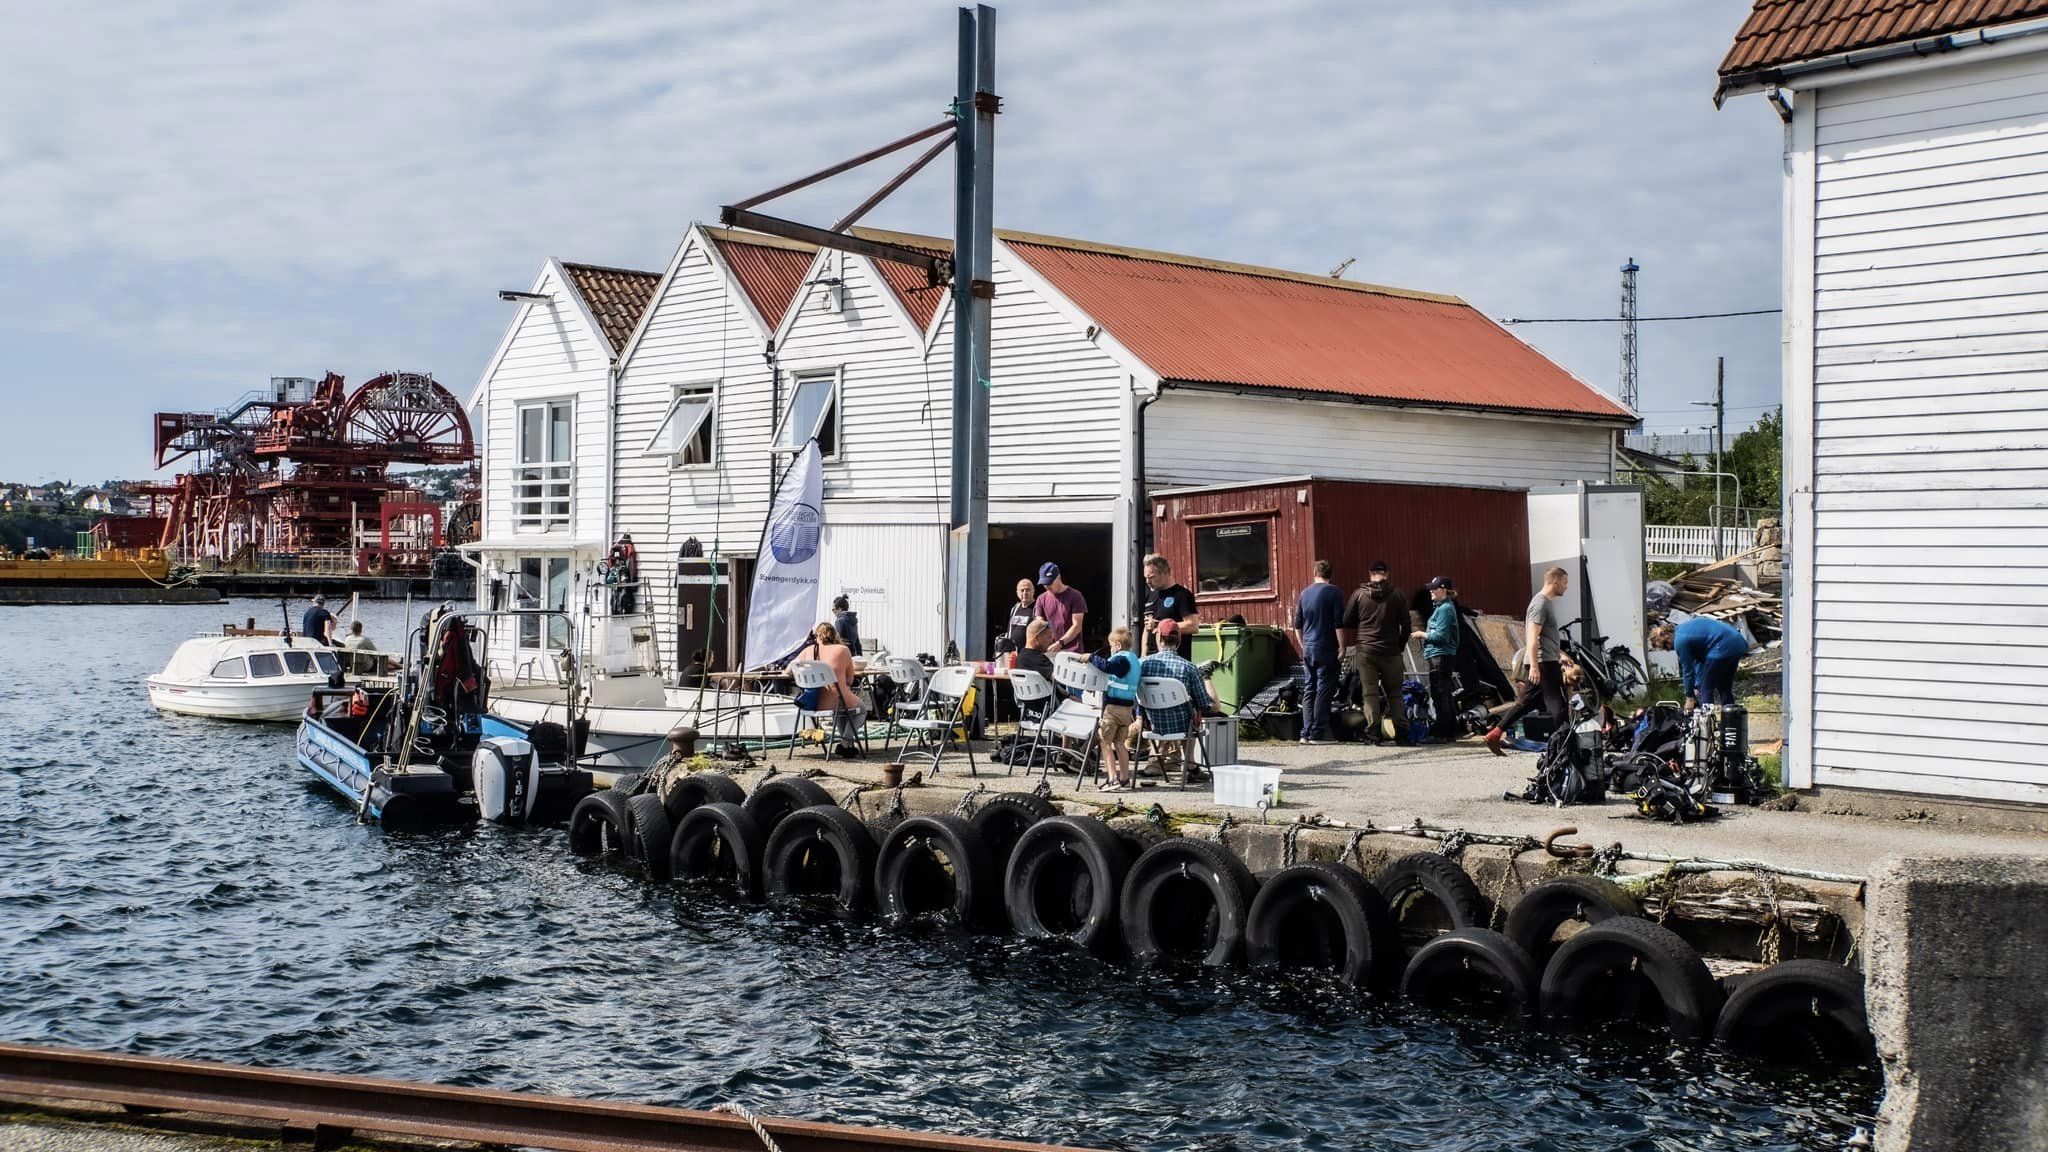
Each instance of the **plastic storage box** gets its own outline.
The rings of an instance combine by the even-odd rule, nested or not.
[[[1234,764],[1238,758],[1239,725],[1236,718],[1229,716],[1221,717],[1211,716],[1204,720],[1201,735],[1205,765]]]
[[[1213,766],[1213,803],[1222,806],[1257,808],[1262,802],[1269,808],[1279,807],[1284,803],[1281,783],[1282,768],[1266,766],[1225,764]]]

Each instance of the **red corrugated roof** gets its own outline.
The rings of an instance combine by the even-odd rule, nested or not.
[[[885,282],[916,324],[920,332],[929,330],[933,317],[949,298],[947,285],[932,286],[927,272],[921,267],[877,259],[874,263]],[[940,238],[888,231],[856,226],[850,230],[853,235],[936,255],[951,256],[951,243]]]
[[[637,327],[662,278],[660,273],[564,262],[561,266],[581,296],[609,342],[613,353],[618,354]]]
[[[1804,60],[1924,37],[1943,35],[2048,14],[2048,0],[1757,0],[1720,67],[1721,75],[1753,72]]]
[[[1175,381],[1289,389],[1425,405],[1627,419],[1625,408],[1577,379],[1456,297],[1378,287],[1308,275],[1005,231],[1007,246],[1162,378]]]
[[[721,229],[706,228],[723,259],[767,326],[772,329],[779,325],[801,288],[816,253],[815,247],[797,242]]]

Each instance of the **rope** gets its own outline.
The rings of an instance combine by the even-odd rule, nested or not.
[[[1033,788],[1032,795],[1042,799],[1051,799],[1053,791],[1046,777],[1042,776],[1037,785]]]
[[[1614,842],[1591,855],[1591,870],[1594,875],[1611,877],[1616,874],[1617,864],[1624,854],[1620,842]]]
[[[954,810],[954,814],[963,818],[970,818],[978,808],[978,798],[988,790],[986,784],[978,782],[973,790],[963,794]]]
[[[1227,847],[1225,840],[1225,835],[1234,825],[1234,814],[1226,812],[1217,828],[1216,835],[1216,841],[1219,846]]]
[[[869,785],[861,784],[852,788],[841,802],[841,807],[849,809],[865,822],[866,818],[861,798],[863,792],[868,789]]]
[[[1298,822],[1289,826],[1283,834],[1282,867],[1291,867],[1296,863],[1298,838],[1305,825]]]
[[[1775,964],[1781,959],[1783,947],[1782,911],[1779,901],[1776,877],[1760,867],[1755,873],[1763,885],[1770,904],[1770,911],[1758,941],[1759,957],[1766,964]]]
[[[1519,856],[1527,852],[1536,851],[1542,848],[1542,843],[1532,837],[1523,836],[1517,844],[1512,846],[1499,879],[1496,883],[1490,897],[1491,907],[1488,927],[1498,932],[1504,924],[1510,884],[1513,888],[1516,900],[1526,893],[1527,887],[1521,879],[1518,867]]]
[[[780,1147],[766,1128],[759,1116],[746,1106],[735,1103],[720,1103],[712,1107],[711,1111],[735,1116],[744,1121],[762,1143],[767,1152],[783,1152]]]
[[[907,811],[903,796],[903,785],[899,784],[891,791],[889,804],[882,814],[881,820],[892,825],[901,821],[907,817]]]

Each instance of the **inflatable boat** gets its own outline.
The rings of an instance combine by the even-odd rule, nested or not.
[[[461,613],[446,607],[433,612],[408,639],[405,660],[395,682],[315,690],[297,731],[296,756],[301,766],[353,808],[360,819],[389,825],[458,822],[482,819],[513,826],[562,822],[594,786],[591,774],[577,766],[571,744],[574,701],[568,702],[570,725],[543,722],[523,726],[490,713],[487,665],[482,660],[488,618],[536,614],[531,612]]]

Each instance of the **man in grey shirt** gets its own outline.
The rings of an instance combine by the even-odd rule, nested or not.
[[[1568,720],[1561,665],[1560,628],[1557,604],[1569,587],[1569,575],[1562,567],[1553,567],[1546,572],[1542,588],[1532,599],[1525,613],[1524,643],[1526,667],[1536,675],[1526,682],[1518,702],[1499,719],[1485,737],[1486,745],[1497,755],[1505,755],[1502,746],[1506,732],[1540,701],[1544,712],[1559,724]]]

